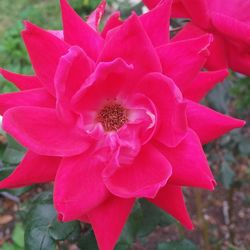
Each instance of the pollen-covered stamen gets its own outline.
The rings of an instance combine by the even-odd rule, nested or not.
[[[112,102],[105,105],[100,111],[97,116],[97,121],[101,123],[105,131],[116,131],[124,125],[128,120],[128,112],[121,104],[115,103]]]

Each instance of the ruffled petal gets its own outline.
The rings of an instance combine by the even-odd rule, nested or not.
[[[29,90],[4,94],[0,94],[0,113],[2,116],[4,112],[9,109],[14,107],[21,106],[32,106],[47,107],[51,107],[51,108],[55,107],[55,99],[53,96],[49,95],[47,91],[43,89],[32,89],[34,90]]]
[[[209,47],[213,39],[211,35],[206,34],[199,37],[195,38],[171,43],[157,48],[157,52],[160,58],[162,65],[164,74],[172,78],[181,90],[183,89],[196,77],[200,70],[204,65],[209,55],[208,47]]]
[[[166,185],[166,186],[162,188],[154,199],[150,199],[150,201],[171,215],[182,223],[186,228],[190,230],[193,229],[193,225],[186,208],[185,203],[182,192],[181,187],[172,185]]]
[[[104,48],[98,61],[112,61],[119,57],[125,60],[128,64],[133,64],[134,68],[134,80],[135,82],[142,76],[147,73],[152,72],[161,72],[161,66],[160,61],[152,44],[138,17],[134,14],[126,20],[122,25],[111,32],[107,33],[109,34],[106,40]]]
[[[81,114],[88,111],[96,111],[102,107],[103,103],[107,102],[107,100],[111,100],[122,94],[126,94],[131,91],[131,87],[132,87],[134,83],[132,78],[133,66],[127,64],[122,58],[117,58],[110,62],[103,62],[98,64],[95,70],[85,82],[80,89],[72,99],[72,104],[75,110]]]
[[[94,62],[90,59],[80,47],[74,46],[69,49],[67,54],[61,57],[56,71],[55,78],[55,85],[57,101],[57,111],[60,117],[65,121],[69,123],[74,119],[74,115],[71,108],[70,104],[72,96],[80,89],[87,77],[91,74],[94,69]]]
[[[213,190],[216,183],[210,170],[208,163],[198,136],[190,128],[184,140],[175,148],[168,148],[161,144],[157,143],[155,144],[160,151],[162,152],[172,165],[172,175],[167,183],[180,186],[187,186],[203,188]]]
[[[64,38],[66,42],[72,45],[77,45],[81,47],[87,54],[88,56],[94,60],[96,60],[103,46],[103,39],[99,34],[99,33],[92,29],[88,24],[84,22],[81,18],[68,3],[66,0],[60,0],[62,13],[63,28],[64,34]]]
[[[170,14],[171,10],[172,0],[165,0],[158,4],[157,7],[150,11],[140,16],[140,21],[142,22],[143,26],[152,42],[154,46],[159,46],[164,44],[168,42],[169,40],[169,34]]]
[[[156,139],[165,145],[170,147],[174,147],[179,144],[181,140],[185,137],[187,131],[186,108],[186,104],[182,102],[182,95],[180,91],[171,79],[161,74],[157,73],[153,73],[145,76],[139,84],[137,88],[139,92],[143,93],[149,98],[150,98],[156,107],[158,114],[158,118],[156,134],[154,136],[155,140]]]
[[[54,81],[54,77],[55,73],[59,60],[61,56],[67,53],[68,49],[68,45],[58,38],[52,34],[28,22],[25,22],[26,30],[22,31],[22,36],[28,51],[32,64],[37,76],[44,86],[51,94],[55,95]]]
[[[194,101],[198,102],[202,100],[207,94],[208,92],[214,88],[216,84],[223,82],[228,75],[229,73],[227,69],[224,69],[215,71],[200,72],[198,75],[190,84],[183,89],[182,90],[183,95],[187,98]]]
[[[236,128],[240,128],[244,126],[245,122],[217,112],[209,108],[196,103],[191,101],[187,101],[187,115],[188,123],[189,127],[195,131],[199,137],[202,143],[204,144],[208,143],[217,138],[223,135]]]
[[[57,173],[55,181],[54,196],[54,203],[59,215],[59,219],[63,221],[72,221],[70,220],[80,219],[82,215],[88,212],[94,208],[99,206],[109,195],[108,191],[103,183],[101,174],[104,167],[104,163],[100,161],[98,157],[92,155],[88,156],[87,154],[83,154],[74,157],[64,158]]]
[[[167,159],[153,146],[149,144],[143,146],[140,152],[131,165],[117,166],[117,170],[112,174],[106,169],[103,173],[103,179],[105,184],[111,193],[115,195],[123,198],[144,197],[152,198],[156,195],[160,188],[164,186],[167,182],[172,172],[172,168]]]
[[[0,189],[9,188],[17,188],[34,184],[41,183],[50,182],[54,180],[61,160],[61,158],[57,157],[46,156],[38,155],[30,151],[28,151],[22,161],[17,167],[11,175],[2,181],[0,183]]]
[[[11,72],[0,68],[0,73],[4,78],[10,82],[14,83],[17,88],[21,90],[25,90],[42,87],[42,84],[39,79],[35,76],[24,75]]]
[[[93,228],[97,241],[100,250],[107,250],[114,249],[115,245],[118,240],[124,226],[126,222],[134,204],[135,199],[125,199],[113,196],[99,206],[88,213],[88,218]]]
[[[58,118],[54,109],[34,107],[15,107],[5,112],[3,119],[3,128],[25,146],[37,154],[55,156],[69,156],[81,153],[89,147],[90,143],[89,139],[84,132],[74,127],[70,127],[62,123]]]

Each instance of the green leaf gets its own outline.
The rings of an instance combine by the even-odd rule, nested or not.
[[[146,200],[142,199],[140,201],[143,217],[142,222],[141,220],[140,227],[138,232],[138,236],[141,237],[147,236],[149,234],[155,229],[157,225],[166,226],[171,224],[175,222],[175,220],[162,210]]]
[[[16,142],[13,138],[8,135],[7,134],[8,144],[3,154],[3,162],[13,165],[17,165],[22,159],[26,151],[26,149]]]
[[[250,138],[246,137],[244,138],[243,138],[239,144],[239,150],[241,154],[246,156],[250,156]]]
[[[225,188],[229,189],[232,184],[233,184],[234,180],[235,174],[227,162],[224,161],[222,164],[221,172],[221,176],[222,184],[223,184]]]
[[[131,246],[138,237],[144,237],[151,233],[155,229],[158,224],[164,226],[172,224],[174,221],[171,217],[162,210],[157,207],[151,203],[147,201],[142,199],[143,200],[137,201],[132,211],[120,237],[118,246],[122,249],[126,246]]]
[[[157,250],[198,250],[198,248],[190,241],[186,239],[182,240],[176,241],[173,241],[164,243],[160,243],[157,248]]]
[[[55,250],[56,248],[55,240],[50,236],[49,231],[52,222],[56,216],[56,212],[53,206],[52,199],[52,193],[46,192],[38,195],[32,202],[29,210],[26,217],[25,234],[25,250],[37,250],[35,249],[43,250]]]
[[[54,250],[56,249],[56,245],[54,240],[49,236],[48,229],[48,225],[38,225],[34,223],[35,224],[29,224],[26,229],[25,234],[25,250]]]
[[[15,227],[12,234],[12,239],[15,244],[21,248],[24,248],[24,229],[22,224],[20,223],[16,223]]]
[[[95,236],[92,230],[91,230],[86,233],[85,233],[83,237],[82,236],[78,243],[78,247],[82,250],[98,250],[97,242],[96,241]]]
[[[51,237],[55,240],[64,240],[75,241],[79,238],[81,230],[80,222],[76,221],[66,223],[62,223],[57,220],[57,218],[55,218],[51,224],[49,228],[49,233]]]
[[[14,244],[10,243],[4,243],[1,249],[2,250],[24,250],[24,248],[20,248],[20,247]]]

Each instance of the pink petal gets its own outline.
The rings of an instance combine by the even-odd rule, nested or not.
[[[164,44],[168,42],[169,40],[169,30],[170,14],[172,2],[172,0],[165,0],[158,4],[157,7],[150,11],[140,16],[140,21],[142,22],[143,26],[152,42],[154,46],[159,46]]]
[[[81,47],[87,54],[88,56],[94,60],[96,60],[103,46],[103,41],[102,37],[87,24],[81,18],[68,3],[66,0],[60,0],[62,13],[63,26],[64,34],[64,38],[66,42],[72,45],[77,45]]]
[[[179,90],[171,79],[161,74],[157,73],[153,73],[145,76],[138,86],[138,91],[145,94],[149,98],[150,98],[155,105],[158,113],[158,127],[154,138],[158,140],[165,145],[170,147],[174,147],[179,144],[181,140],[185,137],[187,131],[186,110],[186,104],[182,102],[182,96]]]
[[[183,95],[187,98],[194,101],[198,102],[202,100],[207,94],[209,91],[213,89],[216,85],[217,84],[223,82],[226,77],[227,77],[229,73],[227,69],[223,69],[221,70],[214,71],[200,72],[198,75],[184,90],[182,90]]]
[[[161,0],[143,0],[144,4],[150,9],[154,8],[160,1]]]
[[[24,40],[26,46],[33,66],[37,76],[41,81],[44,86],[51,94],[55,94],[54,83],[54,77],[55,73],[59,60],[61,56],[67,53],[68,49],[68,45],[58,38],[52,34],[28,22],[25,22],[26,30],[22,31],[22,36]]]
[[[21,106],[29,106],[50,107],[55,107],[55,98],[48,94],[48,92],[41,88],[42,89],[25,90],[27,91],[16,92],[4,94],[0,94],[0,114],[2,114],[7,110],[14,107]]]
[[[150,203],[151,202],[158,206],[178,220],[188,229],[193,229],[193,225],[186,208],[185,203],[182,192],[181,187],[172,185],[166,185],[159,191],[157,195],[154,199],[150,199]]]
[[[95,30],[98,31],[98,29],[101,19],[104,14],[106,5],[106,0],[102,0],[100,4],[97,7],[90,15],[87,20],[87,24]]]
[[[36,76],[33,76],[23,75],[11,72],[0,68],[0,74],[7,80],[15,84],[16,87],[21,90],[25,90],[42,87],[42,84]]]
[[[214,32],[213,35],[213,41],[208,48],[211,53],[206,63],[206,67],[210,70],[216,70],[224,68],[227,68],[227,61],[225,47],[225,43],[223,39],[218,35]],[[173,39],[173,41],[178,41],[200,37],[202,35],[206,34],[206,31],[203,30],[194,24],[194,23],[190,22],[182,28],[183,29],[179,32],[177,34]]]
[[[187,11],[185,7],[184,5],[183,7],[182,0],[174,0],[172,6],[172,10],[171,17],[176,18],[190,18],[190,14]]]
[[[230,66],[233,70],[241,73],[250,76],[250,46],[248,45],[243,45],[242,43],[236,42],[238,43],[232,44],[228,43],[227,46],[228,47],[227,52],[229,64]]]
[[[164,74],[165,74],[174,80],[181,90],[183,89],[196,77],[200,70],[204,65],[209,55],[209,51],[208,48],[212,41],[212,35],[206,34],[199,37],[195,38],[171,43],[157,48],[157,52],[160,58],[162,65]]]
[[[81,87],[88,76],[90,75],[94,68],[94,62],[90,59],[80,47],[74,46],[69,49],[67,54],[61,57],[56,71],[55,78],[55,85],[57,101],[57,110],[60,117],[64,120],[68,122],[72,121],[74,118],[73,114],[71,110],[70,103],[72,97]]]
[[[160,151],[162,152],[172,165],[172,169],[173,171],[168,183],[181,186],[185,186],[198,187],[213,190],[215,183],[214,179],[209,167],[208,163],[198,136],[190,128],[187,135],[183,140],[177,147],[173,148],[169,148],[159,143],[155,144]]]
[[[62,40],[64,40],[64,37],[63,30],[48,30],[48,32],[49,32],[58,38]]]
[[[229,116],[221,114],[211,109],[191,101],[187,101],[187,116],[189,127],[195,131],[203,144],[209,143],[211,141],[227,133],[233,129],[243,127],[245,124],[245,122],[241,120],[233,118]]]
[[[123,22],[120,17],[120,12],[118,11],[111,14],[111,15],[106,22],[102,32],[102,37],[106,38],[107,33],[111,30],[121,25]]]
[[[59,214],[60,220],[65,221],[69,221],[73,220],[78,219],[84,214],[88,212],[92,209],[99,206],[109,195],[108,191],[103,183],[101,175],[104,165],[99,158],[92,155],[83,154],[74,157],[64,158],[57,173],[55,181],[54,196],[54,200],[55,206]]]
[[[190,15],[192,17],[192,21],[198,25],[203,28],[207,28],[210,27],[210,20],[209,11],[208,7],[207,0],[183,0],[182,2],[187,11]]]
[[[27,148],[38,154],[56,156],[69,156],[81,153],[89,147],[90,142],[84,132],[76,128],[68,126],[60,122],[56,115],[56,111],[54,109],[34,107],[15,107],[5,112],[3,120],[3,128]]]
[[[126,20],[122,25],[111,32],[109,32],[109,36],[106,39],[105,45],[101,55],[98,61],[112,61],[117,58],[121,57],[123,59],[128,63],[134,65],[135,70],[134,74],[135,74],[134,78],[135,82],[139,76],[140,77],[149,72],[161,72],[161,65],[158,57],[154,48],[137,16],[134,14]]]
[[[221,13],[211,12],[211,17],[212,23],[216,29],[218,31],[223,35],[225,36],[225,39],[233,39],[239,42],[244,42],[250,44],[250,23],[248,24],[239,20],[236,19],[230,16],[225,15]],[[249,12],[250,8],[248,8]]]
[[[123,198],[144,197],[153,198],[157,193],[161,187],[165,185],[170,176],[171,176],[172,170],[171,166],[167,160],[154,146],[148,144],[143,146],[139,154],[131,165],[117,166],[117,171],[111,175],[106,175],[107,172],[103,174],[104,182],[107,187],[111,193],[118,196]]]
[[[11,175],[2,181],[0,183],[0,189],[9,188],[16,188],[30,185],[39,183],[50,182],[54,180],[57,171],[61,158],[57,157],[46,156],[38,155],[30,151],[28,151],[22,161],[17,167]]]
[[[98,244],[100,250],[109,250],[114,249],[115,245],[118,240],[124,226],[126,222],[134,204],[134,199],[125,199],[113,196],[99,206],[88,213],[89,220],[93,228]]]
[[[98,64],[95,70],[86,81],[81,88],[73,98],[72,102],[75,110],[80,113],[83,113],[89,111],[95,111],[99,109],[102,104],[111,99],[116,98],[119,94],[123,94],[131,91],[131,88],[134,84],[132,76],[133,69],[132,65],[128,65],[122,58],[117,58],[110,62],[103,62]]]

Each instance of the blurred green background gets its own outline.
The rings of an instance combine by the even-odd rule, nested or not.
[[[192,218],[196,227],[196,231],[188,232],[159,210],[153,208],[144,202],[138,202],[125,228],[117,249],[150,250],[162,250],[175,249],[190,250],[195,249],[214,250],[250,250],[250,129],[249,125],[250,115],[250,79],[233,71],[226,81],[213,90],[204,101],[208,105],[223,113],[229,114],[247,120],[248,124],[244,129],[235,131],[212,144],[206,145],[205,149],[218,184],[215,192],[211,193],[204,191],[189,189],[185,190],[187,204]],[[96,246],[93,239],[93,235],[90,228],[77,222],[70,223],[63,226],[56,221],[51,199],[51,185],[42,186],[13,190],[5,190],[0,192],[0,250],[17,250],[24,249],[24,230],[25,232],[25,239],[29,241],[27,249],[77,249],[95,250]],[[61,29],[59,1],[55,0],[0,0],[0,67],[16,72],[28,74],[32,71],[27,54],[19,33],[23,29],[22,20],[29,20],[47,29]],[[0,179],[8,175],[15,167],[23,156],[25,150],[12,139],[2,134],[0,138]],[[133,4],[129,1],[122,1],[110,0],[108,11],[119,8],[123,16],[127,16],[132,8],[140,13],[142,4]],[[71,4],[83,18],[98,4],[99,0],[69,0]],[[37,216],[38,220],[44,221],[50,225],[49,232],[43,224],[34,224],[40,230],[36,237],[32,237],[33,226],[25,220],[32,215]],[[0,76],[0,93],[14,91],[14,87]],[[40,209],[47,209],[45,214],[39,213]],[[40,236],[43,240],[43,246],[39,245]]]

